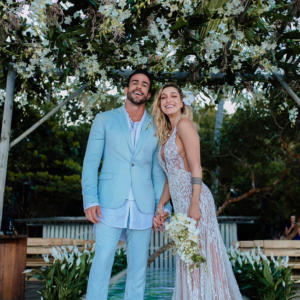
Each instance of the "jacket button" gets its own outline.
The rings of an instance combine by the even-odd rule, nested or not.
[[[134,165],[135,164],[132,164],[132,168]]]

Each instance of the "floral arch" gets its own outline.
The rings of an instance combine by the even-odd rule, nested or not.
[[[299,74],[300,52],[300,0],[169,0],[165,1],[159,0],[87,0],[61,0],[29,0],[19,1],[7,0],[0,2],[0,103],[5,101],[0,149],[1,158],[0,183],[0,221],[2,212],[8,150],[15,144],[9,142],[11,126],[11,116],[13,105],[35,105],[49,101],[58,106],[56,111],[76,95],[77,100],[74,105],[89,115],[93,109],[106,110],[120,105],[121,90],[130,70],[140,67],[148,68],[156,78],[156,88],[163,82],[172,80],[176,81],[183,87],[194,92],[197,96],[193,104],[196,113],[205,95],[216,102],[226,98],[238,103],[251,102],[254,106],[258,101],[264,103],[267,109],[274,96],[280,99],[279,109],[289,111],[290,119],[293,125],[297,117],[300,104],[299,96],[300,78]],[[67,97],[60,94],[62,89],[72,96]]]

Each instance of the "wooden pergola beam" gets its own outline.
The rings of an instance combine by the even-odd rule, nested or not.
[[[62,107],[68,103],[69,101],[73,99],[85,89],[90,83],[90,81],[89,81],[68,97],[62,102],[58,105],[41,119],[17,138],[12,142],[10,144],[10,148],[11,148],[18,143],[36,129],[47,120],[54,114]]]
[[[238,73],[233,75],[237,78],[246,81],[252,81],[273,82],[277,80],[271,75],[267,74],[244,74]],[[166,79],[175,80],[183,80],[187,79],[190,74],[189,72],[179,72],[169,73],[165,72],[154,76],[155,80],[168,80]],[[124,71],[116,70],[112,70],[110,75],[108,76],[113,77],[117,75],[128,78],[133,71],[128,70]],[[212,81],[217,80],[222,80],[226,81],[226,79],[229,75],[225,73],[220,73],[216,74],[212,73],[211,72],[210,77]],[[57,76],[63,76],[65,72],[61,69],[54,69],[47,72]],[[199,75],[195,76],[195,82],[203,81],[205,77],[204,73],[200,73]],[[285,75],[278,75],[285,81]],[[1,69],[0,73],[3,72]]]
[[[291,97],[298,105],[300,108],[300,100],[299,98],[286,82],[280,77],[280,74],[274,72],[273,75],[283,87],[286,91]]]
[[[272,82],[276,81],[276,79],[273,75],[265,74],[243,74],[237,73],[235,77],[242,80],[247,81],[253,81]],[[190,74],[189,72],[177,72],[175,73],[163,73],[158,76],[154,76],[156,80],[166,80],[168,79],[183,80],[187,79]],[[220,73],[216,74],[212,73],[210,75],[211,80],[223,80],[225,81],[228,76],[228,74],[224,73]],[[113,70],[112,72],[112,76],[115,74],[123,77],[128,78],[133,71],[127,71]],[[195,81],[197,82],[201,82],[205,77],[204,73],[202,73],[197,76]],[[286,76],[284,75],[278,74],[279,77],[283,80],[285,80]]]

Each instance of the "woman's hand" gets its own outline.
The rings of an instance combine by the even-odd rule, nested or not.
[[[157,210],[153,219],[153,224],[152,228],[157,232],[159,231],[157,229],[159,228],[162,233],[163,231],[162,225],[166,224],[165,223],[165,219],[169,216],[168,212],[165,212],[163,208],[163,205],[158,205]]]
[[[197,225],[200,219],[201,219],[202,215],[201,210],[200,212],[199,201],[198,203],[196,202],[191,202],[188,213],[188,217],[193,218],[197,223]]]
[[[162,223],[159,217],[154,216],[153,220],[153,224],[152,229],[158,233],[158,227],[162,233],[163,232],[162,225]]]

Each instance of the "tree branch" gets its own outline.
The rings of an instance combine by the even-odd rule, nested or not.
[[[167,244],[163,246],[153,253],[148,259],[148,261],[147,266],[148,266],[153,262],[154,262],[157,257],[158,257],[164,252],[168,250],[174,246],[176,244],[172,241]]]
[[[244,20],[247,14],[247,12],[249,8],[253,1],[251,0],[249,0],[245,7],[245,9],[240,15],[238,18],[237,23],[239,24],[243,24],[244,22]]]
[[[250,170],[252,181],[252,188],[255,188],[255,175],[253,170],[249,164],[236,156],[230,151],[231,156],[235,158],[236,159],[241,162],[241,163],[244,167],[248,168],[249,172]]]
[[[282,144],[285,149],[289,154],[291,156],[297,159],[299,162],[300,164],[300,155],[293,153],[289,148],[287,144],[284,140],[282,136],[283,132],[285,128],[283,128],[280,133],[279,137]]]
[[[252,187],[249,191],[238,197],[230,197],[230,193],[228,194],[227,195],[226,199],[222,205],[219,209],[216,214],[217,216],[221,214],[224,210],[228,204],[241,201],[241,200],[245,199],[254,194],[266,192],[271,190],[281,181],[282,181],[289,169],[287,166],[289,162],[289,158],[286,162],[286,166],[282,173],[279,176],[270,186],[262,188],[256,188],[255,185],[255,176],[253,171],[251,167],[245,162],[241,159],[237,157],[231,152],[230,152],[232,156],[236,158],[238,160],[246,167],[250,170],[252,177]],[[284,128],[280,127],[276,120],[277,119],[273,116],[275,123],[281,128],[282,128],[280,135],[280,139],[286,149],[291,156],[295,157],[293,153],[288,149],[287,145],[283,140],[281,136],[284,129]],[[299,158],[297,154],[296,156],[299,160],[300,163],[300,156]]]
[[[220,180],[214,176],[213,172],[207,169],[203,169],[203,171],[208,172],[211,176],[213,179],[213,180],[217,180],[218,182],[218,186],[223,188],[227,190],[228,188],[226,185],[222,184]]]
[[[219,209],[216,214],[218,216],[222,213],[228,204],[238,202],[242,200],[247,198],[252,195],[255,194],[266,192],[272,190],[278,183],[282,181],[289,169],[286,167],[280,175],[270,186],[262,188],[253,188],[249,190],[249,191],[238,197],[232,198],[229,194],[223,204]]]
[[[279,124],[277,121],[276,117],[271,109],[270,108],[270,113],[273,118],[274,122],[277,126],[279,128],[283,130],[285,127],[283,127],[280,125]]]

